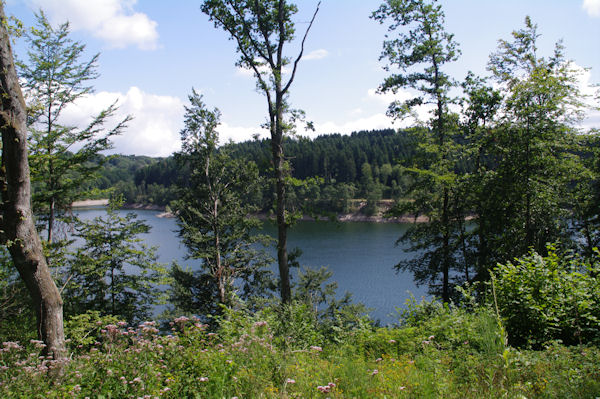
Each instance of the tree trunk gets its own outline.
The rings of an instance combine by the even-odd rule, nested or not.
[[[14,65],[9,35],[5,26],[6,20],[2,4],[0,4],[0,18],[2,22],[0,29],[0,91],[1,97],[0,122],[2,137],[2,170],[4,175],[1,182],[2,202],[2,219],[3,241],[10,251],[13,261],[33,300],[37,319],[38,336],[46,345],[45,352],[55,359],[65,358],[66,353],[63,326],[63,302],[49,270],[44,256],[40,239],[35,228],[31,206],[31,191],[28,158],[26,116],[26,107],[22,95]]]
[[[450,303],[449,281],[450,259],[450,223],[448,215],[449,211],[449,196],[448,189],[444,187],[443,200],[442,218],[443,240],[443,245],[442,252],[443,250],[442,271],[443,276],[442,295],[442,299],[444,303]]]
[[[291,303],[291,289],[289,271],[287,248],[287,223],[285,219],[285,204],[286,200],[285,183],[285,163],[282,146],[282,132],[276,132],[272,137],[272,154],[274,162],[276,185],[276,196],[277,200],[276,213],[278,232],[277,254],[280,279],[280,285],[281,299],[283,303]],[[282,129],[275,126],[276,131]]]

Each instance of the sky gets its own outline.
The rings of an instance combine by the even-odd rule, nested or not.
[[[200,10],[201,0],[6,0],[5,12],[21,20],[27,27],[35,24],[34,13],[42,8],[53,24],[69,21],[73,39],[86,45],[85,61],[100,52],[98,77],[93,83],[95,92],[64,110],[62,122],[81,127],[104,108],[116,101],[120,105],[116,118],[134,117],[120,137],[115,138],[112,153],[158,156],[168,156],[179,149],[184,110],[193,87],[202,94],[209,108],[219,108],[222,115],[219,131],[221,142],[250,140],[255,133],[267,138],[269,133],[259,127],[266,121],[267,105],[265,97],[257,92],[253,74],[234,66],[238,58],[234,44],[225,32],[216,28]],[[377,94],[377,88],[389,73],[383,70],[384,62],[379,59],[386,28],[369,18],[382,0],[323,0],[305,45],[305,52],[290,92],[291,106],[306,111],[306,118],[314,123],[315,132],[299,130],[299,134],[312,137],[317,135],[404,126],[387,117],[384,113],[394,96]],[[439,0],[444,10],[447,32],[454,34],[462,53],[460,59],[444,69],[456,80],[463,80],[469,70],[486,77],[489,55],[497,49],[498,39],[510,39],[512,31],[522,28],[527,14],[538,26],[540,55],[551,55],[555,42],[563,40],[567,58],[587,70],[579,76],[585,92],[592,93],[587,85],[600,84],[600,0]],[[294,17],[298,34],[303,34],[319,0],[296,0],[299,11]],[[600,127],[600,111],[591,111],[581,128]],[[26,60],[26,43],[20,38],[15,45],[15,52],[20,59]],[[299,44],[297,40],[287,46],[289,56],[297,55]],[[398,98],[409,96],[407,91],[399,91]]]

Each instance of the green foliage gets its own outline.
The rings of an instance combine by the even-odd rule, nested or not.
[[[426,104],[432,104],[434,108],[428,124],[430,129],[419,129],[414,131],[418,144],[417,152],[411,160],[406,171],[413,174],[413,181],[407,191],[413,201],[405,202],[403,212],[415,215],[427,215],[429,223],[412,226],[399,240],[410,244],[412,250],[421,254],[410,260],[398,263],[396,269],[413,271],[419,284],[428,279],[430,292],[441,296],[445,302],[450,301],[451,293],[450,273],[459,266],[455,254],[458,248],[464,217],[452,205],[463,202],[457,187],[457,166],[461,151],[460,139],[456,138],[457,116],[449,112],[449,105],[456,101],[450,95],[451,89],[456,85],[444,70],[445,64],[456,61],[460,53],[452,34],[445,32],[443,7],[434,1],[422,0],[387,0],[372,14],[372,18],[382,24],[389,23],[388,30],[398,34],[393,38],[386,37],[380,58],[388,61],[387,69],[396,68],[400,71],[391,75],[380,85],[379,91],[396,93],[399,89],[410,88],[417,90],[419,95],[403,102],[393,102],[388,109],[388,115],[401,119],[413,116],[414,108]]]
[[[111,148],[110,138],[124,130],[128,117],[109,130],[105,130],[104,125],[117,109],[115,103],[103,110],[84,128],[63,125],[59,121],[64,108],[93,91],[88,82],[99,76],[96,71],[98,55],[94,55],[89,61],[81,61],[86,46],[71,40],[69,24],[65,23],[55,27],[51,25],[44,13],[40,12],[36,17],[38,24],[25,35],[30,46],[27,62],[18,62],[19,74],[23,79],[28,108],[28,121],[30,128],[29,142],[33,192],[33,208],[48,234],[48,241],[52,241],[52,236],[56,218],[69,209],[72,202],[84,196],[83,185],[93,177],[99,165],[93,161],[101,151]]]
[[[422,334],[429,334],[431,343],[440,348],[448,349],[452,348],[457,349],[465,345],[490,355],[501,355],[505,348],[504,335],[495,315],[490,308],[482,307],[470,307],[464,308],[454,305],[440,302],[434,299],[430,300],[423,299],[419,302],[412,298],[407,301],[405,309],[399,310],[400,316],[400,323],[401,327],[413,328]]]
[[[89,310],[83,313],[75,315],[67,319],[64,324],[65,332],[65,336],[68,340],[68,344],[70,352],[84,353],[90,350],[96,342],[101,341],[103,332],[104,326],[111,324],[118,324],[120,320],[117,316],[111,315],[106,315],[102,316],[100,312],[96,310]]]
[[[104,217],[97,217],[90,222],[77,222],[75,236],[83,240],[75,252],[62,276],[64,288],[65,306],[65,314],[72,316],[91,310],[99,311],[101,315],[114,315],[131,322],[135,320],[143,320],[149,317],[152,305],[159,303],[164,299],[159,285],[165,284],[166,269],[157,262],[156,248],[150,248],[143,244],[140,235],[149,232],[149,226],[138,220],[135,214],[129,213],[124,216],[120,216],[117,209],[122,203],[115,199],[108,208]]]
[[[509,397],[545,398],[554,397],[569,398],[594,397],[600,389],[600,351],[595,347],[566,347],[554,344],[541,351],[509,351],[507,356],[469,342],[457,343],[461,339],[477,335],[477,331],[498,332],[486,310],[475,309],[472,313],[430,303],[416,306],[437,307],[428,317],[421,317],[422,326],[351,330],[342,344],[333,343],[311,334],[308,327],[296,338],[279,339],[277,331],[282,320],[276,312],[256,314],[225,310],[219,331],[210,332],[194,318],[181,317],[174,320],[171,335],[159,334],[153,321],[144,323],[137,328],[115,323],[103,325],[97,340],[90,348],[74,354],[61,373],[48,374],[48,369],[55,366],[54,362],[36,357],[41,345],[36,341],[24,346],[14,342],[3,342],[0,352],[0,396],[8,398],[118,397],[211,398],[235,397],[292,398],[440,397],[451,398]],[[294,304],[289,310],[295,324],[301,327],[307,310],[303,304]],[[459,329],[457,333],[450,332],[453,327]],[[431,331],[440,334],[431,338]]]
[[[2,247],[0,250],[0,342],[5,341],[27,341],[36,337],[35,328],[35,317],[29,294],[14,265],[6,248]]]
[[[505,264],[500,264],[494,269],[492,282],[494,286],[499,310],[507,330],[509,341],[512,345],[539,348],[549,341],[558,340],[567,345],[595,343],[600,342],[598,324],[600,320],[600,306],[598,273],[600,272],[600,254],[596,251],[595,259],[591,263],[570,253],[560,253],[552,246],[548,246],[548,256],[541,256],[535,252]]]
[[[292,221],[288,219],[286,184],[286,179],[289,175],[289,165],[284,156],[284,136],[295,135],[297,122],[304,121],[304,111],[291,109],[288,101],[290,88],[294,80],[298,66],[303,54],[305,41],[319,10],[319,2],[300,43],[300,49],[294,61],[284,49],[295,37],[295,24],[292,18],[298,11],[297,5],[284,0],[238,0],[234,1],[214,0],[205,0],[200,8],[218,28],[223,29],[236,44],[236,50],[239,56],[236,65],[252,71],[256,80],[257,90],[266,97],[268,108],[268,119],[264,125],[270,132],[275,202],[278,231],[278,249],[277,254],[280,279],[281,300],[288,303],[291,299],[289,268],[287,262],[287,229]],[[286,76],[283,71],[286,65],[291,65],[291,73]],[[307,129],[313,128],[312,123],[308,122]]]
[[[489,68],[499,86],[502,99],[496,127],[485,151],[496,166],[486,177],[490,181],[486,188],[486,194],[490,199],[487,205],[487,211],[493,218],[493,223],[489,223],[488,241],[496,254],[491,260],[502,262],[524,255],[532,248],[542,255],[546,249],[546,243],[560,240],[567,241],[567,220],[572,208],[565,203],[574,180],[579,180],[581,168],[580,159],[575,155],[577,126],[586,108],[578,84],[578,72],[564,54],[564,48],[560,42],[556,44],[553,54],[542,58],[538,53],[538,38],[537,27],[527,16],[524,28],[513,32],[511,41],[500,40],[498,50],[490,56]]]
[[[449,90],[453,85],[451,78],[440,69],[443,64],[457,60],[460,53],[457,44],[453,39],[453,35],[446,32],[444,26],[444,14],[441,6],[434,1],[424,0],[387,0],[372,14],[372,18],[382,24],[389,22],[389,31],[399,32],[398,37],[386,39],[383,44],[383,49],[380,59],[386,59],[389,63],[388,70],[392,67],[398,68],[402,72],[393,74],[384,81],[379,90],[384,93],[389,92],[396,93],[400,88],[409,87],[421,92],[422,96],[418,96],[401,103],[396,101],[390,105],[388,112],[390,116],[403,119],[410,115],[413,108],[433,100],[437,107],[435,111],[438,122],[442,117],[449,98],[447,97]],[[415,66],[419,67],[423,66],[423,70],[414,70]],[[439,128],[438,135],[444,134]],[[403,28],[405,32],[398,30]]]
[[[219,111],[207,109],[200,96],[194,91],[189,97],[190,106],[186,107],[185,127],[182,131],[182,152],[176,156],[179,163],[190,171],[189,176],[180,188],[178,200],[173,203],[181,238],[188,250],[189,258],[202,260],[202,269],[194,272],[174,267],[171,273],[175,284],[171,293],[172,300],[180,310],[204,315],[214,315],[219,309],[218,304],[232,306],[235,302],[236,278],[241,289],[238,295],[243,299],[249,299],[254,296],[264,296],[270,289],[271,274],[266,268],[270,260],[263,251],[259,251],[254,244],[267,239],[250,233],[260,226],[259,220],[248,215],[256,211],[248,199],[257,191],[261,182],[255,163],[229,158],[226,147],[217,152],[218,139]],[[190,298],[186,291],[194,291],[194,298]]]
[[[311,139],[302,137],[285,139],[286,151],[289,155],[290,177],[301,181],[314,180],[309,189],[304,186],[288,185],[289,205],[296,209],[302,208],[306,214],[328,216],[333,213],[349,213],[356,210],[351,205],[351,200],[370,192],[361,181],[360,167],[365,161],[379,170],[377,181],[383,198],[399,198],[410,184],[411,176],[403,172],[396,162],[406,159],[415,149],[414,137],[406,131],[380,130],[354,132],[350,135],[330,134]],[[98,171],[98,179],[85,183],[85,189],[89,194],[93,189],[104,190],[113,188],[115,193],[123,195],[126,203],[144,203],[164,206],[177,198],[177,182],[189,180],[190,170],[176,161],[174,157],[161,158],[115,155],[108,158],[98,157],[101,167]],[[256,163],[260,175],[263,179],[272,173],[270,141],[266,140],[255,140],[238,143],[228,143],[224,148],[231,157]],[[269,211],[274,207],[273,186],[264,183],[249,201],[263,211]]]

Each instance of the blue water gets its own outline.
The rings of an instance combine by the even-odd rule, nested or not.
[[[354,301],[362,303],[373,310],[368,314],[375,320],[380,320],[383,325],[397,321],[396,308],[403,307],[411,292],[417,299],[427,293],[425,287],[416,287],[411,274],[404,272],[396,273],[393,267],[401,260],[413,256],[401,246],[395,246],[396,241],[409,226],[405,224],[385,224],[357,222],[342,223],[321,222],[299,222],[289,230],[288,249],[299,247],[303,253],[299,260],[302,267],[320,268],[325,265],[333,274],[331,280],[338,282],[338,295],[342,296],[346,291],[352,293]],[[148,246],[156,246],[160,262],[170,265],[174,260],[183,266],[198,267],[198,261],[186,260],[186,248],[181,244],[176,232],[177,228],[175,219],[156,217],[160,212],[143,210],[119,211],[121,213],[133,212],[151,227],[151,232],[142,236]],[[82,219],[88,220],[105,213],[103,209],[82,209],[77,212]],[[263,232],[275,236],[277,227],[270,223],[264,223]],[[271,249],[273,256],[275,251]]]

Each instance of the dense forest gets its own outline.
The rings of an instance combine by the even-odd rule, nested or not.
[[[415,139],[408,131],[380,130],[355,132],[349,135],[329,134],[312,139],[300,137],[286,139],[286,156],[289,160],[291,178],[306,181],[313,178],[311,197],[314,201],[312,211],[317,213],[336,212],[348,212],[348,206],[341,205],[352,199],[370,197],[373,202],[382,199],[399,199],[410,181],[410,176],[403,172],[401,165],[409,160],[416,149]],[[100,154],[97,161],[103,165],[98,171],[98,179],[89,182],[86,188],[98,198],[110,195],[107,190],[111,189],[112,194],[122,195],[126,202],[166,206],[177,197],[177,185],[189,179],[189,169],[178,164],[174,157],[154,158],[116,155],[106,158]],[[255,163],[258,167],[260,176],[267,178],[271,174],[270,140],[265,139],[226,144],[221,150],[227,152],[233,158]],[[265,185],[256,204],[262,211],[268,211],[272,206],[269,186]],[[301,191],[295,194],[301,196]]]
[[[126,133],[131,116],[116,120],[117,103],[112,103],[81,126],[62,125],[61,114],[93,89],[99,54],[86,58],[85,45],[72,40],[69,24],[53,25],[42,11],[36,14],[36,27],[25,29],[5,16],[0,3],[0,69],[2,153],[1,183],[0,324],[0,397],[321,397],[401,397],[592,397],[600,394],[600,135],[597,128],[585,129],[580,125],[587,111],[599,107],[580,91],[579,74],[559,41],[549,56],[539,54],[537,25],[529,18],[490,54],[487,77],[470,74],[461,82],[446,74],[447,65],[459,61],[459,45],[445,29],[443,7],[434,0],[384,0],[370,18],[388,28],[380,58],[389,74],[377,90],[386,94],[410,87],[412,97],[389,104],[388,117],[400,120],[414,116],[417,106],[430,106],[429,118],[411,128],[322,135],[310,140],[293,134],[303,114],[289,107],[290,91],[320,4],[302,26],[299,51],[282,54],[297,33],[292,18],[299,8],[285,0],[238,1],[204,0],[200,10],[236,44],[237,64],[253,72],[258,92],[265,96],[269,138],[223,144],[220,140],[221,113],[193,88],[185,107],[180,151],[166,158],[106,154],[115,136]],[[397,242],[407,244],[414,256],[394,266],[413,275],[415,283],[427,286],[432,298],[408,301],[395,326],[378,326],[350,294],[340,296],[328,270],[302,268],[301,251],[288,249],[287,232],[302,215],[375,214],[382,199],[388,200],[385,216],[412,215],[414,221]],[[178,234],[189,259],[201,260],[196,269],[158,263],[156,251],[141,239],[150,228],[134,214],[118,211],[128,202],[167,206],[177,220]],[[88,221],[79,220],[71,209],[75,200],[110,197],[103,215]],[[259,235],[257,212],[269,212],[277,226],[276,238]],[[13,59],[11,37],[22,32],[27,53]],[[264,248],[274,246],[274,259]]]

